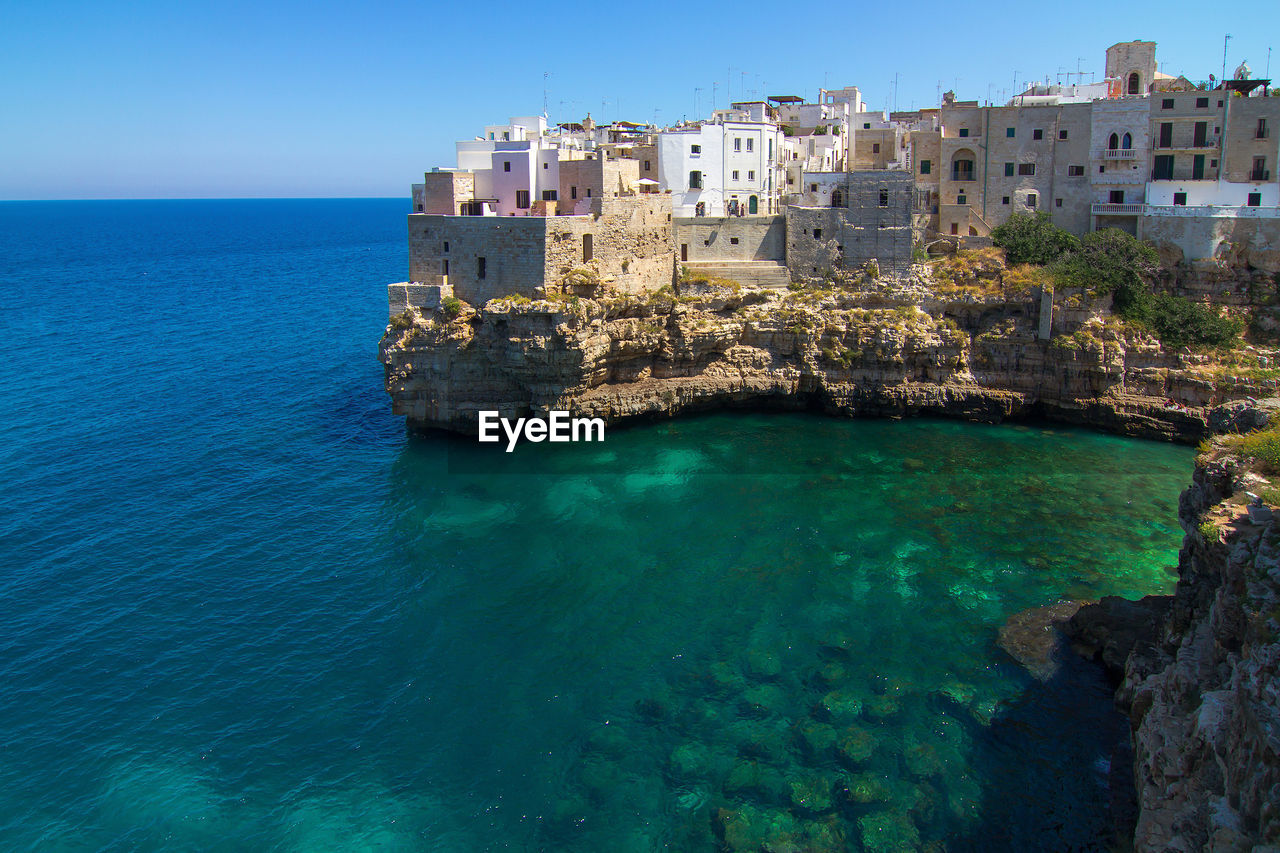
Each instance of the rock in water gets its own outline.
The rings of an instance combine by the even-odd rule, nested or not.
[[[1060,653],[1060,627],[1078,611],[1083,603],[1079,601],[1060,601],[1054,604],[1027,609],[1011,616],[1000,630],[998,643],[1001,648],[1021,664],[1039,681],[1047,681],[1055,675],[1059,667],[1056,655]]]

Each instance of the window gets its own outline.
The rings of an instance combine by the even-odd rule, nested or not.
[[[881,188],[879,192],[879,207],[887,207],[889,199],[889,190]]]
[[[549,169],[549,164],[544,162],[543,165],[543,169],[545,170]]]
[[[731,174],[731,178],[734,182],[739,180],[739,170],[733,170]]]
[[[1065,140],[1068,139],[1068,130],[1064,129],[1060,129],[1058,138],[1061,140]]]
[[[577,199],[578,195],[576,186],[571,186],[571,199]]]
[[[1215,159],[1210,161],[1210,166],[1213,168],[1217,168],[1219,162]]]
[[[1109,198],[1108,203],[1113,204],[1123,204],[1125,194],[1123,190],[1111,190],[1109,193]]]
[[[816,184],[811,184],[810,187],[810,192],[812,192],[816,193],[818,190],[818,185]]]
[[[1098,172],[1100,173],[1104,173],[1105,171],[1105,166],[1101,164],[1098,168]]]
[[[1250,181],[1265,181],[1269,180],[1269,172],[1266,171],[1266,157],[1253,157],[1253,168],[1250,177]]]
[[[477,279],[486,279],[486,258],[482,257],[477,257]]]
[[[1037,204],[1037,195],[1033,193],[1032,194],[1028,194],[1026,202],[1026,207],[1030,209],[1036,208]]]
[[[967,138],[969,135],[969,128],[960,128],[958,133],[959,137],[963,138]]]
[[[1043,129],[1033,129],[1033,140],[1043,140]]]
[[[872,154],[876,154],[880,153],[880,143],[873,143],[872,148]]]
[[[963,194],[959,194],[957,197],[957,204],[967,204],[967,196]]]
[[[742,149],[742,138],[734,138],[734,151],[739,153]]]
[[[754,170],[748,170],[748,181],[755,181],[755,174]]]
[[[1005,176],[1013,176],[1015,173],[1015,164],[1011,162],[1006,162],[1004,165],[1004,172]]]
[[[1003,196],[1002,199],[1002,204],[1005,205],[1009,205],[1011,200],[1009,196]]]
[[[1136,72],[1132,72],[1128,79],[1127,94],[1134,95],[1140,94],[1140,75]]]
[[[1265,118],[1259,118],[1258,121],[1255,133],[1255,138],[1260,139],[1267,138],[1268,134],[1267,122]]]
[[[691,156],[699,156],[701,152],[701,146],[696,144],[690,146],[690,152]]]
[[[1184,192],[1175,192],[1173,195],[1173,204],[1176,206],[1185,206],[1187,201],[1187,194]]]
[[[754,140],[751,138],[746,138],[746,148],[747,152],[753,152],[753,144]]]
[[[863,128],[868,130],[871,129],[871,125],[868,121],[868,123],[864,123]]]
[[[1021,176],[1028,176],[1035,175],[1035,163],[1023,163],[1018,165],[1018,174]]]
[[[1121,141],[1121,146],[1122,150],[1132,150],[1132,136],[1129,132],[1125,132]]]
[[[1162,100],[1161,108],[1165,110],[1172,109],[1174,108],[1174,99],[1170,98],[1166,98]]]
[[[417,204],[416,207],[416,211],[419,212],[423,212],[425,207],[421,204]]]
[[[503,134],[503,140],[506,141],[510,141],[510,132],[508,131],[504,131]]]
[[[587,187],[585,193],[586,197],[589,198],[592,196],[592,191],[590,187]]]
[[[1061,198],[1056,198],[1055,201],[1055,207],[1059,207],[1058,208],[1062,207],[1063,203],[1063,199]]]
[[[651,171],[651,160],[643,160],[643,167],[645,171]]]
[[[1079,177],[1084,175],[1084,165],[1068,165],[1068,177]]]
[[[974,161],[969,159],[957,159],[953,161],[953,181],[970,181],[974,180]]]
[[[1158,147],[1163,148],[1168,148],[1172,147],[1172,138],[1173,124],[1168,122],[1160,124],[1159,142]]]
[[[1217,108],[1222,108],[1224,103],[1221,99],[1217,103]]]
[[[503,172],[511,172],[511,161],[504,161],[504,167]]]
[[[730,240],[731,245],[738,245],[739,243],[739,238],[735,237],[731,237]]]
[[[816,227],[813,231],[813,238],[816,240],[820,240],[822,233],[822,229]]]
[[[530,206],[530,192],[527,190],[516,190],[516,207],[520,209],[528,209]]]
[[[1204,98],[1197,98],[1195,104],[1196,108],[1201,109],[1208,109],[1208,97]]]
[[[1006,138],[1015,138],[1016,132],[1016,128],[1012,127],[1006,127]]]
[[[443,245],[443,252],[448,254],[449,250],[449,242],[444,240]]]
[[[558,197],[558,191],[554,190],[544,190],[542,193],[542,201],[556,201]]]
[[[1108,139],[1108,149],[1115,150],[1119,148],[1119,136],[1115,133],[1111,133]]]
[[[1248,193],[1247,200],[1247,206],[1253,207],[1257,207],[1261,205],[1261,192],[1255,192],[1253,193]]]
[[[442,274],[447,277],[449,274],[449,259],[442,259]]]
[[[931,160],[920,160],[920,174],[926,175],[931,173]]]
[[[695,170],[694,171],[690,171],[688,184],[690,189],[702,189],[702,172]]]

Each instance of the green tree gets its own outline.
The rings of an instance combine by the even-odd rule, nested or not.
[[[991,235],[994,245],[1003,249],[1009,264],[1030,263],[1040,265],[1047,265],[1067,252],[1078,249],[1081,243],[1074,235],[1053,224],[1048,212],[1040,211],[1032,215],[1016,212],[1003,224],[994,228]]]
[[[1085,288],[1097,294],[1112,294],[1115,311],[1128,319],[1145,320],[1149,315],[1153,294],[1149,282],[1159,268],[1159,258],[1154,249],[1119,229],[1109,228],[1087,234],[1074,249],[1061,256],[1051,265],[1055,274],[1065,285]]]

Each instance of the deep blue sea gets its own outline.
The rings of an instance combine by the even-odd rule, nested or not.
[[[1190,477],[1192,450],[1051,426],[837,420],[807,415],[723,414],[609,431],[604,445],[525,445],[497,462],[466,440],[407,436],[383,391],[376,346],[386,321],[385,284],[406,277],[405,199],[0,203],[0,850],[1106,850],[1114,835],[1111,800],[1123,800],[1125,720],[1111,710],[1109,688],[1089,665],[1068,661],[1051,679],[1038,681],[997,646],[997,631],[1014,612],[1068,598],[1169,592],[1178,547],[1177,494]]]

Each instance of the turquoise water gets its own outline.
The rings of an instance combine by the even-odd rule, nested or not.
[[[0,204],[0,386],[6,441],[0,448],[0,676],[7,688],[0,709],[0,845],[10,849],[542,850],[895,849],[937,841],[954,850],[1107,849],[1111,777],[1122,776],[1125,721],[1110,710],[1109,689],[1091,668],[1069,662],[1049,683],[1037,682],[995,645],[1008,615],[1062,598],[1169,591],[1178,543],[1176,496],[1190,475],[1191,450],[1067,429],[926,421],[850,422],[803,415],[718,415],[610,431],[603,446],[522,445],[511,457],[443,436],[408,439],[382,392],[375,345],[385,319],[384,282],[403,278],[405,200]]]

